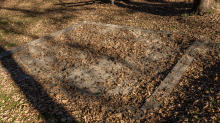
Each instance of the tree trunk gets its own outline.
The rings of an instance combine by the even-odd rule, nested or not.
[[[194,6],[193,10],[197,15],[197,13],[201,15],[202,15],[210,10],[214,8],[217,9],[219,9],[220,11],[220,0],[194,0]]]

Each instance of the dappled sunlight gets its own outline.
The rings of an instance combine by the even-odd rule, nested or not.
[[[203,79],[208,79],[219,76],[213,74],[219,70],[212,71],[213,68],[218,68],[218,53],[213,51],[219,48],[220,40],[220,23],[219,21],[220,13],[214,10],[207,13],[203,16],[193,15],[189,14],[193,5],[192,1],[188,0],[133,0],[115,1],[115,5],[111,5],[109,0],[104,1],[98,0],[95,5],[91,0],[17,0],[12,2],[11,0],[5,0],[4,4],[0,5],[0,52],[1,64],[0,69],[5,70],[0,75],[0,81],[5,82],[10,80],[10,84],[3,87],[2,90],[6,91],[8,85],[10,93],[14,93],[13,100],[18,100],[17,94],[13,92],[13,87],[9,86],[12,82],[22,91],[26,106],[27,113],[30,113],[31,120],[38,121],[60,121],[75,120],[84,122],[89,121],[100,121],[104,120],[109,122],[124,121],[130,122],[144,120],[154,122],[160,119],[167,118],[176,121],[173,107],[179,108],[179,115],[183,111],[186,117],[190,117],[186,110],[182,111],[179,105],[184,105],[190,107],[190,111],[197,110],[188,104],[184,104],[173,99],[186,99],[185,102],[190,102],[190,93],[197,94],[195,90],[194,85],[198,86],[199,81]],[[145,112],[140,109],[146,101],[156,89],[193,42],[198,40],[207,44],[209,49],[214,48],[209,52],[202,54],[197,54],[198,56],[192,63],[199,68],[194,68],[190,66],[180,83],[171,94],[174,98],[165,100],[165,107],[161,107],[159,113],[153,110]],[[15,53],[16,50],[7,51],[18,46],[19,52]],[[3,55],[11,52],[14,54],[3,58]],[[210,70],[213,76],[201,77],[209,73]],[[204,80],[200,86],[204,89],[206,84]],[[59,36],[64,32],[70,32],[71,33]],[[205,66],[207,63],[212,63],[212,66]],[[14,117],[10,117],[7,121],[12,121]],[[216,101],[216,97],[212,96],[211,99]],[[214,84],[217,85],[218,79],[216,79]],[[216,115],[212,112],[209,117]],[[19,48],[25,48],[21,52]],[[63,119],[62,115],[67,115]],[[211,111],[207,108],[206,112]],[[179,104],[170,104],[174,102]],[[186,88],[191,92],[183,89]],[[195,94],[193,97],[198,98]],[[62,31],[55,32],[62,29]],[[181,94],[185,96],[180,97]]]

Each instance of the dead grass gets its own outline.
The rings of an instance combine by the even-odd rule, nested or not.
[[[202,41],[211,41],[210,45],[214,47],[219,46],[220,40],[220,13],[217,11],[211,11],[203,16],[192,15],[186,14],[192,6],[192,2],[181,3],[177,2],[143,1],[131,0],[131,2],[116,1],[114,6],[107,4],[90,4],[93,2],[88,2],[88,5],[82,5],[85,3],[77,3],[81,6],[74,6],[77,4],[66,4],[61,6],[59,1],[47,0],[5,0],[0,6],[0,53],[10,49],[13,47],[22,45],[33,40],[74,24],[85,20],[95,22],[109,23],[113,24],[130,26],[156,30],[164,30],[169,31],[177,35],[186,35],[183,37],[176,36],[175,38],[181,41],[189,37],[193,39],[198,39]],[[146,121],[148,120],[162,122],[170,121],[177,122],[190,122],[194,121],[201,122],[218,122],[220,117],[219,110],[219,71],[217,70],[212,71],[213,66],[220,69],[217,54],[218,53],[212,50],[205,61],[198,57],[191,66],[188,71],[180,82],[180,84],[171,96],[170,103],[163,107],[159,113],[151,113],[142,117],[142,120]],[[46,115],[42,116],[28,101],[23,93],[25,92],[18,92],[19,88],[15,85],[8,72],[6,70],[1,72],[1,88],[0,101],[1,109],[0,122],[42,122],[47,119]],[[66,0],[62,3],[75,3],[76,1],[70,0]],[[125,119],[129,119],[129,115],[124,115]],[[207,82],[211,85],[206,88]],[[192,94],[197,95],[191,99]],[[108,118],[112,121],[116,120],[113,118]],[[204,85],[203,89],[199,89],[203,85]],[[81,119],[86,119],[86,117]]]
[[[36,116],[40,116],[40,114],[35,110],[33,110],[33,108],[29,103],[28,99],[24,96],[23,92],[17,87],[12,79],[10,79],[10,75],[5,74],[8,73],[2,69],[3,70],[0,70],[1,75],[0,82],[0,91],[1,89],[0,96],[0,105],[1,109],[0,114],[0,121],[1,123],[10,122],[39,122],[43,120],[44,119]]]

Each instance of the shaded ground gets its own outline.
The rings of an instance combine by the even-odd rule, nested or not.
[[[212,69],[219,67],[219,52],[217,51],[219,47],[219,12],[211,11],[203,16],[190,16],[184,13],[189,11],[191,3],[183,3],[148,1],[144,1],[116,2],[114,7],[109,4],[89,4],[93,2],[86,2],[87,5],[83,5],[73,6],[76,4],[69,4],[65,6],[60,6],[58,1],[18,1],[11,2],[6,0],[0,7],[0,13],[1,17],[0,22],[0,44],[2,47],[0,52],[26,43],[32,40],[46,35],[58,30],[69,26],[83,20],[121,25],[124,25],[149,29],[170,31],[172,35],[169,39],[174,39],[176,43],[186,47],[182,47],[183,51],[196,39],[203,41],[210,41],[209,45],[215,49],[206,54],[206,57],[198,56],[182,79],[169,100],[167,101],[159,112],[150,111],[140,118],[144,121],[148,120],[161,122],[193,121],[198,121],[203,122],[212,121],[217,122],[219,117],[218,111],[219,109],[219,90],[218,85],[219,81],[218,77],[219,69]],[[62,105],[59,110],[63,110],[66,115],[70,114],[71,119],[77,118],[81,121],[85,121],[102,120],[100,116],[109,121],[125,121],[130,122],[133,114],[128,112],[136,111],[130,107],[125,114],[120,114],[120,108],[116,112],[112,109],[104,109],[108,107],[99,107],[99,101],[94,97],[93,101],[96,107],[85,107],[78,111],[78,107],[83,106],[86,101],[79,96],[75,98],[76,107],[68,108],[68,101],[64,98],[58,101],[54,100],[52,107],[48,107],[43,101],[36,102],[42,96],[34,94],[35,98],[31,99],[28,95],[32,96],[32,91],[27,91],[33,85],[28,85],[25,87],[21,87],[30,80],[26,79],[21,85],[17,84],[26,95],[27,100],[29,100],[31,105],[26,102],[25,112],[19,109],[18,114],[19,118],[21,114],[29,114],[27,120],[23,117],[18,119],[9,114],[11,113],[5,113],[10,110],[7,108],[2,113],[1,118],[5,118],[8,122],[12,120],[17,121],[28,121],[28,118],[31,121],[42,119],[46,120],[55,118],[56,121],[63,119],[59,113],[54,117],[52,113],[49,119],[42,110],[41,106],[50,109]],[[21,73],[21,69],[15,64],[13,59],[9,60],[3,59],[1,62],[6,69],[5,73],[1,72],[4,79],[1,90],[12,92],[13,88],[9,83],[14,83],[10,77],[18,69]],[[131,105],[140,102],[144,102],[144,98],[139,100],[130,97],[118,98],[113,105],[117,105],[121,101],[117,101],[126,99]],[[137,95],[142,95],[147,94],[146,89],[146,85],[141,85],[137,90]],[[44,98],[50,100],[53,96],[48,94],[39,86],[37,90],[47,96]],[[9,98],[12,100],[4,104],[5,108],[6,106],[13,107],[9,105],[14,98]],[[81,112],[87,112],[95,115],[89,115],[83,116]],[[45,118],[33,118],[40,113]],[[34,80],[32,84],[38,86],[39,83]],[[26,110],[26,107],[33,107],[33,110]],[[73,1],[63,1],[63,3],[73,3]],[[91,117],[96,115],[100,113],[99,117]],[[166,35],[160,35],[166,39]],[[81,95],[81,93],[76,93],[76,95]],[[70,108],[72,112],[67,112]],[[18,110],[13,109],[14,113]],[[25,77],[22,73],[19,75]],[[7,70],[9,71],[8,76],[7,75]],[[63,103],[67,103],[64,107]],[[18,107],[23,106],[18,104]],[[214,82],[210,84],[213,80]]]
[[[10,56],[0,60],[2,64],[1,65],[5,68],[1,68],[2,73],[7,71],[10,75],[11,77],[11,81],[14,81],[16,85],[15,86],[22,90],[21,94],[26,96],[25,97],[25,98],[19,95],[20,93],[18,92],[12,95],[18,95],[18,97],[14,99],[9,96],[1,95],[1,122],[10,122],[25,121],[25,120],[29,121],[42,122],[42,119],[45,119],[45,121],[55,122],[68,120],[69,121],[75,121],[61,105],[54,102],[52,98],[45,91],[35,78],[32,77],[27,75],[24,70],[20,68],[14,60]],[[6,94],[11,92],[12,91],[7,89],[10,89],[6,87]],[[25,105],[24,102],[28,103],[31,105],[29,106]],[[16,77],[20,76],[19,81]],[[32,110],[38,109],[38,112]],[[5,83],[1,83],[2,86]],[[6,98],[10,98],[7,101]],[[8,115],[12,115],[9,118]],[[2,92],[3,90],[5,88],[2,88]],[[27,99],[26,101],[23,99]],[[12,113],[14,114],[10,114],[10,112]],[[28,120],[31,119],[33,120]]]

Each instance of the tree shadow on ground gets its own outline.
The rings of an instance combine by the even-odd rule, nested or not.
[[[156,15],[165,16],[175,16],[180,15],[186,13],[190,13],[192,9],[193,5],[193,3],[175,2],[162,2],[159,0],[158,2],[156,1],[150,1],[147,3],[143,1],[137,1],[133,2],[132,0],[130,1],[124,1],[124,3],[115,2],[115,5],[119,7],[126,8],[136,11],[140,12],[144,12]],[[154,4],[156,3],[160,2],[159,3],[161,4]]]
[[[115,5],[119,7],[126,8],[136,11],[149,13],[151,14],[165,16],[173,16],[180,15],[186,13],[190,13],[192,9],[193,5],[193,3],[177,2],[169,2],[162,0],[151,0],[135,1],[135,2],[131,0],[115,0]],[[67,7],[82,6],[95,3],[93,2],[95,1],[87,1],[83,2],[65,3],[63,2],[58,4],[54,4],[54,5],[65,6],[67,9]],[[111,3],[111,0],[96,0],[96,2],[101,4],[106,3]],[[122,2],[117,2],[119,1],[124,1]],[[147,1],[148,1],[148,3],[144,2]],[[159,3],[161,4],[156,4]]]
[[[59,5],[60,7],[60,5],[66,8],[68,7],[81,6],[93,4],[98,3],[111,3],[111,1],[109,0],[94,0],[88,1],[84,0],[84,1],[68,2],[62,2],[61,0],[59,4],[53,4],[55,5]]]
[[[70,114],[59,104],[58,104],[55,102],[53,100],[47,93],[43,88],[41,84],[39,84],[37,80],[31,76],[29,75],[19,67],[12,57],[11,55],[0,59],[1,62],[3,66],[10,74],[15,83],[23,92],[31,105],[36,109],[39,111],[39,112],[43,117],[46,122],[60,122],[62,118],[64,118],[68,119],[68,121],[76,122],[74,118],[70,116]],[[0,53],[4,52],[5,51],[1,46],[0,49]],[[57,114],[59,112],[63,115],[57,115]]]
[[[3,34],[7,35],[8,34],[12,33],[13,34],[21,35],[25,35],[36,39],[40,37],[33,35],[25,33],[20,29],[18,29],[22,27],[20,26],[24,26],[26,25],[21,22],[14,22],[8,18],[6,18],[0,17],[0,30],[3,30]],[[14,23],[14,26],[10,26],[9,22],[10,23]],[[2,40],[1,43],[5,42],[7,41]],[[0,37],[1,40],[2,38],[3,37]],[[1,36],[1,33],[0,35]]]
[[[65,8],[65,10],[61,8],[46,9],[45,10],[44,12],[35,11],[31,10],[22,9],[18,8],[14,8],[0,7],[0,9],[12,10],[13,11],[19,11],[25,14],[26,14],[27,17],[33,17],[42,16],[49,15],[49,14],[54,12],[59,13],[63,13],[64,11],[68,11],[75,12],[76,10],[75,9],[67,10]]]
[[[0,0],[0,2],[2,5],[5,1],[6,0]]]
[[[172,93],[171,95],[174,99],[173,105],[169,107],[174,106],[175,108],[171,111],[171,115],[168,117],[163,118],[164,122],[164,123],[172,121],[173,122],[186,122],[188,119],[188,122],[218,122],[220,114],[219,115],[219,110],[220,102],[219,97],[220,89],[219,91],[220,83],[220,63],[218,57],[216,61],[216,59],[210,57],[210,59],[209,60],[197,61],[199,62],[203,62],[203,65],[198,65],[193,72],[188,75],[183,77],[180,82],[184,80],[184,78],[189,81],[187,86],[183,81],[184,85],[178,88],[182,89]],[[160,121],[158,120],[158,122],[162,122]],[[201,71],[202,69],[202,72],[198,72]],[[199,78],[197,77],[200,76]]]
[[[60,5],[66,8],[69,7],[79,6],[83,6],[93,4],[96,2],[94,1],[84,1],[86,2],[82,2],[68,3],[62,3],[64,2],[57,4],[53,4],[55,5],[59,5],[60,7]]]

